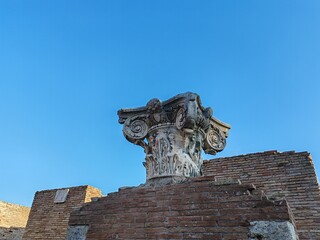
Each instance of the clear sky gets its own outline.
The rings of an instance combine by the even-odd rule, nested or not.
[[[288,151],[308,151],[312,154],[319,176],[320,172],[320,26],[320,2],[308,0],[230,1],[148,1],[65,1],[1,0],[0,8],[0,200],[31,206],[35,191],[41,190],[91,184],[106,193],[114,191],[123,186],[135,186],[145,181],[144,158],[143,149],[126,141],[122,134],[122,125],[118,124],[117,109],[143,106],[153,97],[165,100],[179,93],[191,91],[201,95],[203,106],[214,108],[214,116],[232,125],[225,150],[215,156],[203,155],[204,159],[243,154],[269,150]]]

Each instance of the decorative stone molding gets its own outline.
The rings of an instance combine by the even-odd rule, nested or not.
[[[201,176],[201,168],[203,161],[201,155],[202,150],[209,154],[215,154],[223,150],[226,144],[226,140],[230,126],[220,121],[212,116],[212,109],[203,107],[199,96],[194,93],[189,92],[181,94],[162,102],[158,99],[151,99],[146,106],[132,109],[122,109],[118,111],[119,123],[123,125],[123,133],[127,140],[144,148],[146,155],[144,165],[146,169],[147,177],[147,183],[165,183],[178,182],[187,178]]]

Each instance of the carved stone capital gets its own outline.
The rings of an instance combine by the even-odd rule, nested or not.
[[[204,108],[201,103],[199,96],[194,93],[188,92],[181,94],[162,102],[158,99],[152,99],[143,107],[131,109],[122,109],[118,111],[119,123],[123,125],[123,133],[127,140],[144,148],[146,155],[144,164],[147,174],[147,183],[164,183],[177,182],[185,179],[189,177],[201,176],[202,159],[201,154],[202,150],[210,154],[215,154],[223,150],[226,144],[226,140],[230,126],[213,117],[211,108]]]

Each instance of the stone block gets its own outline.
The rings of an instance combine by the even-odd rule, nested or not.
[[[250,222],[249,235],[249,240],[295,240],[299,239],[295,232],[295,230],[293,226],[290,222],[286,221],[281,222],[271,221],[252,221],[254,222]]]
[[[86,225],[79,225],[77,226],[69,226],[68,231],[67,240],[86,240],[86,235],[88,230],[88,226]]]

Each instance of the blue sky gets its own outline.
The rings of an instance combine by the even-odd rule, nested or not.
[[[2,0],[0,4],[0,159],[1,163],[0,186],[0,200],[31,206],[35,191],[88,184],[100,188],[105,194],[114,191],[123,186],[135,186],[145,181],[145,172],[142,163],[145,157],[142,149],[126,141],[122,134],[122,126],[118,124],[117,109],[144,106],[148,100],[155,97],[165,100],[179,93],[191,91],[201,95],[203,105],[212,107],[217,118],[232,125],[225,150],[215,156],[203,155],[205,159],[271,150],[286,151],[310,151],[319,175],[320,171],[320,110],[319,106],[320,100],[320,1],[301,1],[152,1],[44,1]]]

